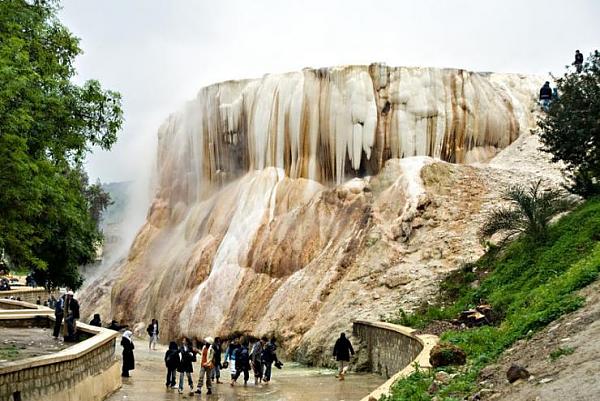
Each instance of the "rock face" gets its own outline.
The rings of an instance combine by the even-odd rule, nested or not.
[[[159,318],[164,339],[182,335],[222,335],[235,331],[278,334],[286,350],[302,361],[327,362],[331,346],[341,330],[349,330],[353,319],[376,319],[397,310],[399,304],[407,310],[434,293],[440,275],[483,253],[475,235],[483,213],[497,198],[503,186],[513,178],[504,167],[472,166],[446,163],[486,162],[520,136],[528,135],[534,120],[532,100],[541,80],[512,74],[475,73],[453,69],[397,68],[375,65],[322,69],[267,76],[257,80],[223,82],[202,89],[197,98],[169,118],[160,129],[156,195],[144,226],[140,229],[127,258],[108,275],[90,284],[81,296],[85,311],[99,311],[131,323]],[[103,303],[102,295],[111,291],[111,304]],[[533,168],[523,178],[535,175]]]

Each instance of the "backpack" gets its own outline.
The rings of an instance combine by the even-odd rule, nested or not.
[[[180,361],[179,356],[179,352],[176,350],[168,350],[167,353],[165,361],[166,365],[166,367],[172,369],[176,368],[179,364]]]
[[[240,364],[238,366],[245,367],[249,365],[249,353],[247,348],[246,347],[242,347],[242,348],[237,350],[236,355],[236,364]]]

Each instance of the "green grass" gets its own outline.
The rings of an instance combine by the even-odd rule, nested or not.
[[[486,326],[463,331],[449,331],[442,334],[441,339],[460,347],[468,354],[467,366],[459,371],[456,377],[433,394],[428,394],[427,389],[431,382],[431,376],[421,372],[400,381],[394,386],[393,395],[388,399],[393,401],[429,400],[436,394],[440,400],[447,401],[459,400],[476,390],[478,372],[486,365],[495,361],[503,351],[511,346],[516,340],[528,337],[562,315],[577,310],[585,301],[574,293],[596,280],[600,271],[600,200],[594,199],[586,202],[552,226],[547,240],[543,243],[533,243],[524,238],[516,241],[500,252],[496,249],[482,257],[476,264],[466,266],[449,276],[442,286],[443,294],[438,302],[443,306],[431,306],[422,308],[413,314],[400,313],[396,322],[418,328],[426,327],[432,320],[456,318],[460,311],[484,302],[492,305],[502,318],[498,326]],[[554,360],[570,351],[563,349],[554,352]],[[480,276],[479,288],[472,288],[469,284]],[[485,271],[485,276],[476,274]]]
[[[17,347],[11,344],[12,345],[0,345],[0,360],[3,360],[12,361],[18,358],[18,356],[19,352]]]
[[[565,355],[569,355],[573,353],[574,353],[575,349],[572,347],[560,347],[554,351],[551,352],[549,356],[552,362],[556,361],[558,359],[562,356]]]

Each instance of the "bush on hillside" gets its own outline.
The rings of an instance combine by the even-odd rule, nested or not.
[[[501,244],[518,235],[523,234],[536,242],[546,237],[551,219],[559,213],[569,210],[575,205],[575,201],[569,197],[562,191],[556,188],[542,188],[542,180],[538,180],[527,187],[517,185],[509,188],[503,195],[504,199],[510,202],[510,206],[500,207],[492,211],[479,231],[479,235],[482,240],[489,238],[496,234],[502,234]]]

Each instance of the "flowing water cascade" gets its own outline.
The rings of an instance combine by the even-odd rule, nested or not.
[[[127,259],[104,280],[112,286],[111,306],[86,293],[90,311],[101,310],[125,322],[146,322],[155,317],[162,322],[163,339],[177,335],[217,335],[240,331],[258,334],[276,333],[298,360],[319,360],[339,330],[350,328],[352,318],[370,319],[397,309],[398,303],[421,291],[434,292],[433,277],[455,266],[460,258],[477,256],[481,248],[462,249],[475,235],[476,228],[453,226],[437,212],[467,219],[469,213],[479,213],[485,188],[477,171],[449,163],[486,162],[522,135],[527,135],[534,123],[533,100],[541,79],[514,74],[477,73],[454,69],[389,67],[375,63],[370,66],[354,66],[304,70],[300,72],[269,75],[257,80],[229,81],[203,88],[196,98],[166,120],[159,130],[157,191],[144,224],[133,243]],[[446,256],[430,255],[440,247]]]

